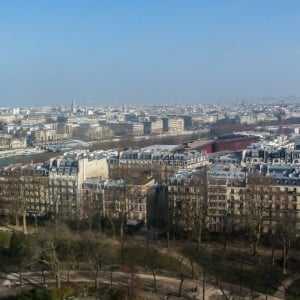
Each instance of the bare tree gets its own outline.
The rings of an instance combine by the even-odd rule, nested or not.
[[[224,240],[223,247],[224,253],[226,253],[228,241],[231,235],[234,230],[234,225],[236,220],[236,216],[229,213],[226,213],[226,214],[223,218],[222,235],[223,233]]]
[[[31,211],[35,216],[41,213],[45,213],[47,210],[49,205],[48,200],[48,181],[46,177],[40,176],[33,172],[30,166],[29,169],[18,166],[2,174],[0,182],[1,192],[1,202],[4,213],[14,217],[16,226],[19,226],[21,216],[23,228],[23,233],[27,234],[27,219],[28,211]]]
[[[42,263],[46,265],[53,271],[56,281],[56,287],[59,288],[61,287],[61,265],[65,258],[65,252],[66,248],[65,245],[67,240],[69,240],[72,235],[66,226],[62,224],[56,224],[53,226],[49,226],[45,228],[39,230],[36,236],[38,252],[39,252],[41,264]]]
[[[7,199],[6,197],[8,210],[10,215],[14,217],[16,226],[19,226],[20,222],[20,216],[22,213],[22,191],[20,181],[20,177],[9,176],[11,177],[5,178],[5,179],[7,186],[6,193]],[[26,232],[26,225],[24,229],[24,222],[23,225],[23,230],[25,234]]]
[[[22,217],[23,233],[27,235],[26,211],[28,204],[28,200],[26,196],[26,190],[27,190],[25,181],[27,181],[22,173],[22,167],[18,167],[6,173],[6,174],[3,178],[2,184],[4,184],[2,198],[6,204],[5,204],[9,214],[15,218],[15,222],[16,226],[19,226],[20,222],[19,218]]]
[[[269,206],[270,202],[270,194],[271,192],[270,187],[272,180],[268,178],[261,176],[257,173],[253,173],[249,175],[247,187],[245,190],[245,208],[246,226],[248,229],[252,252],[253,256],[257,255],[257,251],[264,225],[269,218],[268,211]]]
[[[115,247],[112,241],[103,236],[98,233],[94,233],[89,231],[81,235],[80,242],[80,251],[82,259],[87,262],[94,278],[95,286],[98,290],[99,286],[99,278],[100,272],[105,264],[110,264],[111,260],[115,254]]]
[[[208,205],[207,182],[207,176],[206,169],[204,169],[203,173],[199,174],[198,183],[195,188],[197,195],[196,202],[193,206],[193,210],[194,212],[193,216],[194,222],[194,229],[196,234],[197,240],[197,249],[199,253],[201,245],[202,244],[203,234],[204,230],[207,228],[208,212]]]
[[[8,252],[8,257],[11,264],[18,266],[19,272],[19,279],[22,284],[22,273],[24,269],[29,268],[38,262],[38,253],[36,250],[34,237],[30,235],[25,235],[21,233],[13,233],[10,243],[9,251]]]
[[[202,242],[203,231],[207,228],[208,215],[207,202],[207,185],[206,170],[203,170],[203,172],[194,174],[187,180],[179,179],[174,179],[170,185],[167,193],[168,199],[168,204],[169,218],[168,223],[172,225],[173,238],[174,238],[182,233],[186,236],[197,240],[197,245],[199,250]]]
[[[89,231],[92,231],[93,227],[93,226],[97,221],[100,233],[102,232],[102,225],[101,223],[103,214],[105,210],[104,208],[105,202],[101,193],[90,193],[87,191],[82,191],[81,196],[81,215],[83,219],[87,222],[89,229]]]
[[[287,262],[290,252],[290,250],[293,244],[296,240],[298,236],[299,233],[297,229],[298,218],[297,217],[293,212],[288,213],[287,211],[286,213],[278,219],[278,222],[276,230],[276,236],[281,240],[282,256],[282,270],[283,274],[287,274]]]
[[[157,291],[157,278],[156,276],[158,269],[156,257],[157,257],[157,252],[154,248],[150,246],[150,242],[148,238],[147,241],[147,248],[145,260],[147,267],[151,270],[153,277],[153,290],[155,294]]]

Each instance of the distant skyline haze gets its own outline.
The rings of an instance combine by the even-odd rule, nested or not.
[[[220,103],[249,98],[300,95],[300,2],[295,0],[266,0],[190,1],[168,0],[137,1],[55,0],[48,1],[28,0],[0,1],[0,106],[47,106],[70,105],[73,99],[80,105],[104,105],[173,104]]]

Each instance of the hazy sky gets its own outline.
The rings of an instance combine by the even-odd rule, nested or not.
[[[300,0],[283,0],[279,1],[273,0],[209,0],[205,1],[173,0],[109,0],[105,1],[97,0],[2,0],[0,4],[0,106],[16,106],[69,105],[73,99],[80,105],[103,105],[161,103],[201,103],[229,101],[252,97],[300,95]]]

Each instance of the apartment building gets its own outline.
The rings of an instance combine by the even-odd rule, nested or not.
[[[246,184],[246,169],[232,164],[217,164],[212,166],[207,172],[207,187],[208,207],[209,229],[213,231],[222,231],[228,220],[227,216],[239,216],[243,214],[244,204],[244,192]],[[238,225],[235,219],[236,224],[231,225]]]
[[[140,136],[144,134],[144,126],[142,123],[136,122],[122,122],[116,123],[109,123],[108,125],[112,130],[116,136]]]
[[[44,215],[52,210],[53,205],[49,192],[49,183],[47,178],[41,174],[34,171],[31,165],[23,165],[19,164],[17,165],[7,167],[0,170],[0,214],[13,217],[16,219],[16,223],[18,223],[18,218],[24,215],[28,215],[30,212],[39,215]]]
[[[26,139],[25,137],[21,138],[13,138],[12,135],[8,134],[0,134],[0,150],[14,149],[18,148],[22,148],[26,147]]]
[[[163,121],[163,131],[166,132],[171,133],[175,133],[182,132],[184,129],[184,119],[180,117],[167,117],[162,119]]]
[[[122,179],[118,180],[105,180],[97,178],[88,178],[83,182],[82,197],[82,210],[81,214],[83,218],[91,218],[96,215],[97,215],[104,219],[113,220],[117,219],[127,223],[127,224],[134,225],[141,223],[145,224],[147,220],[147,203],[149,194],[154,185],[154,179],[148,180],[142,184],[134,184],[131,182],[126,181]]]
[[[143,123],[144,129],[144,133],[145,135],[149,135],[154,134],[154,135],[158,134],[162,134],[163,132],[163,121],[161,120],[157,120],[153,121],[144,121]]]
[[[185,169],[194,168],[208,164],[208,159],[206,153],[193,150],[182,153],[178,153],[179,148],[176,146],[162,146],[156,145],[158,146],[148,147],[140,149],[129,149],[125,151],[122,151],[115,155],[108,158],[109,173],[111,178],[123,178],[125,176],[143,173],[151,174],[156,180],[158,182],[166,182],[171,175],[179,169],[183,168]]]
[[[214,231],[220,231],[228,220],[226,216],[240,215],[244,200],[243,196],[246,182],[246,178],[244,170],[235,166],[230,164],[226,165],[219,165],[208,166],[199,169],[187,170],[181,170],[169,178],[168,185],[168,199],[169,205],[175,220],[175,224],[179,225],[186,230],[191,230],[193,226],[199,222],[196,218],[200,218],[204,228]]]
[[[300,197],[299,178],[294,178],[286,176],[264,176],[259,176],[254,173],[248,175],[247,186],[245,192],[245,215],[246,217],[260,222],[261,229],[261,233],[274,232],[283,220],[287,220],[294,223],[293,226],[299,236],[300,230]]]
[[[49,162],[39,165],[16,165],[1,169],[0,176],[0,181],[1,207],[2,215],[8,213],[14,203],[21,203],[27,211],[34,211],[38,214],[51,214],[54,218],[69,219],[80,218],[81,200],[81,192],[84,180],[89,177],[108,178],[108,168],[106,156],[101,153],[75,152],[70,152],[62,156],[51,159]]]
[[[171,224],[170,228],[173,235],[181,231],[186,235],[196,235],[200,227],[207,228],[207,200],[208,202],[207,193],[207,188],[206,173],[204,169],[200,170],[180,170],[175,174],[170,177],[167,187],[169,217],[169,221]]]
[[[32,140],[33,140],[35,144],[40,144],[51,143],[57,140],[57,134],[56,129],[43,129],[41,130],[36,130],[32,132]]]
[[[81,205],[80,200],[81,191],[84,180],[89,177],[95,177],[108,178],[108,168],[107,161],[105,156],[93,156],[87,152],[69,152],[63,156],[50,160],[49,165],[49,174],[48,172],[50,191],[50,196],[55,206],[54,210],[56,215],[61,218],[76,218],[80,217],[80,209]]]
[[[256,121],[256,119],[253,114],[246,113],[242,113],[242,115],[241,113],[239,117],[240,119],[240,123],[243,124],[254,124]]]
[[[205,177],[196,177],[197,170],[181,171],[175,174],[169,178],[168,187],[168,201],[176,224],[180,225],[184,230],[189,230],[193,221],[192,213],[195,211],[196,199],[206,199],[204,202],[206,210],[204,211],[206,228],[212,231],[222,231],[229,227],[233,230],[237,230],[255,222],[259,224],[262,233],[274,231],[283,218],[294,219],[296,228],[300,233],[300,169],[296,167],[286,166],[271,165],[259,172],[235,165],[229,164],[215,164],[205,168]],[[206,191],[206,196],[202,195],[204,190]]]

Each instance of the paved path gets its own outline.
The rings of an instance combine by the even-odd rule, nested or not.
[[[167,294],[169,299],[184,299],[203,300],[203,284],[201,280],[184,279],[182,286],[182,297],[178,297],[178,294],[180,282],[180,278],[157,275],[156,277],[157,285],[157,293],[153,295],[150,299],[164,299]],[[149,294],[153,293],[153,285],[154,287],[153,275],[141,273],[134,274],[119,272],[101,272],[99,278],[99,282],[110,284],[110,280],[112,275],[112,281],[114,285],[135,286],[142,286]],[[9,290],[13,290],[20,285],[20,277],[18,273],[12,273],[5,275],[5,279],[1,283],[0,291],[4,292]],[[223,291],[218,286],[205,282],[205,299],[224,299],[222,296],[223,292],[227,294],[231,300],[231,298],[224,287]],[[43,285],[43,278],[40,272],[27,272],[22,274],[22,283],[26,285]],[[80,283],[93,283],[93,280],[89,271],[71,271],[70,281]],[[257,294],[254,299],[259,299],[277,300],[284,299],[284,297],[280,296],[279,297],[271,296],[266,297],[264,294]],[[47,272],[47,283],[54,283],[55,280],[50,272]],[[67,277],[64,273],[61,278],[62,282],[67,282]],[[253,299],[251,295],[243,296],[243,299]],[[197,291],[194,290],[197,285]],[[5,274],[1,274],[3,279],[4,275]],[[291,282],[297,278],[295,278],[290,281]]]
[[[285,295],[285,293],[287,289],[295,280],[300,279],[300,274],[293,274],[293,275],[289,277],[282,281],[281,285],[279,286],[277,290],[274,294],[274,296],[279,298],[284,299]]]

